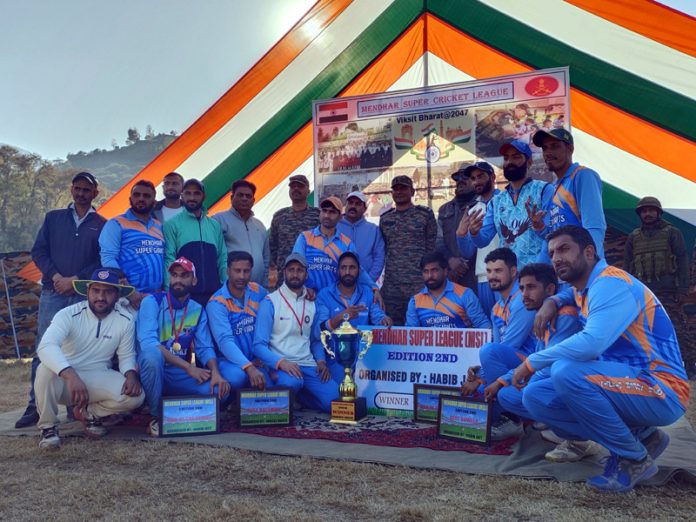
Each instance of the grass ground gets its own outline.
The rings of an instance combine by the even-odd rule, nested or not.
[[[58,452],[40,452],[37,447],[38,437],[0,437],[0,519],[15,521],[44,519],[59,520],[203,520],[222,519],[259,521],[272,520],[462,520],[470,517],[479,520],[518,520],[551,521],[605,519],[622,520],[688,520],[693,516],[696,485],[672,484],[659,488],[641,488],[626,496],[607,496],[594,493],[581,484],[500,477],[474,476],[446,472],[308,458],[284,457],[226,448],[186,444],[127,441],[88,441],[74,438],[66,439]],[[28,387],[29,362],[0,362],[0,412],[23,407]],[[689,412],[692,425],[696,419],[693,409]]]

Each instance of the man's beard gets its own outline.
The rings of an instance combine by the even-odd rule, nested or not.
[[[504,167],[504,176],[507,180],[512,182],[522,180],[527,174],[527,163],[522,164],[524,165],[518,166],[509,165]]]
[[[183,286],[177,287],[179,286],[175,287],[171,287],[171,291],[172,295],[178,299],[182,298],[190,293],[191,289],[190,287]]]
[[[186,204],[185,202],[186,209],[191,212],[195,212],[201,209],[202,207],[202,202],[187,202]]]
[[[289,289],[293,290],[297,290],[301,289],[304,285],[304,281],[299,280],[301,279],[296,278],[288,279],[286,276],[285,282]]]
[[[441,288],[444,284],[445,283],[445,279],[441,279],[443,280],[429,280],[425,282],[426,287],[430,290],[437,290]]]
[[[340,283],[345,287],[350,287],[348,288],[355,286],[356,282],[356,278],[354,276],[350,275],[345,275],[340,278]]]

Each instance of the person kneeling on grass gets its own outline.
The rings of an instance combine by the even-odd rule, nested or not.
[[[108,432],[101,422],[102,417],[134,410],[142,404],[145,398],[136,370],[136,354],[134,348],[134,319],[116,304],[119,297],[126,297],[134,291],[134,287],[118,284],[119,277],[114,269],[100,268],[93,273],[91,280],[74,280],[73,285],[76,292],[87,297],[87,301],[68,306],[57,313],[40,342],[37,353],[41,363],[37,369],[35,386],[41,436],[39,447],[43,449],[59,448],[60,442],[57,426],[58,404],[73,405],[75,417],[82,422],[87,437],[100,437]],[[120,373],[112,369],[113,354],[117,354]]]
[[[197,282],[194,264],[188,258],[180,257],[168,266],[169,280],[169,291],[157,292],[143,299],[138,315],[137,332],[139,346],[138,361],[140,366],[141,378],[151,416],[147,431],[153,437],[159,436],[160,401],[163,394],[169,396],[217,394],[222,402],[229,396],[230,383],[221,375],[209,330],[206,312],[199,303],[190,298],[191,292]],[[194,345],[196,357],[204,368],[199,368],[191,360]]]
[[[572,285],[544,303],[535,319],[535,331],[541,332],[560,306],[576,303],[580,306],[579,318],[583,329],[552,347],[532,354],[514,370],[513,385],[524,387],[523,404],[533,418],[549,425],[556,434],[567,439],[590,439],[600,444],[610,451],[603,474],[589,479],[586,483],[594,490],[625,493],[657,473],[658,468],[654,461],[669,445],[669,436],[657,427],[673,423],[683,415],[689,400],[690,389],[672,322],[659,301],[645,285],[623,270],[610,266],[597,256],[595,244],[589,232],[579,226],[566,225],[547,235],[549,256],[560,279]],[[550,378],[532,382],[530,378],[534,373],[550,366]]]
[[[486,385],[491,384],[517,366],[537,346],[532,331],[535,314],[525,308],[517,282],[517,259],[514,252],[506,247],[492,250],[485,258],[487,276],[491,289],[499,294],[499,300],[494,306],[491,314],[493,341],[486,344],[480,350],[481,366],[469,368],[466,382],[462,385],[462,393],[469,395],[483,391]],[[492,420],[491,439],[502,440],[509,437],[521,435],[523,431],[522,424],[503,414],[499,404],[495,402],[492,409]]]
[[[525,308],[531,311],[538,311],[545,300],[557,293],[558,285],[553,266],[542,263],[530,263],[519,272],[519,286]],[[601,449],[594,441],[563,440],[548,429],[544,429],[541,434],[542,438],[558,444],[556,448],[546,453],[545,459],[555,462],[574,462],[597,454]],[[551,347],[578,332],[581,328],[578,318],[577,307],[573,304],[559,308],[557,317],[547,327],[542,338],[538,339],[535,352]],[[485,388],[484,395],[487,401],[497,397],[503,410],[531,420],[533,416],[525,409],[522,400],[522,391],[510,385],[514,369],[507,374]],[[536,381],[550,377],[550,372],[546,369],[536,373],[531,380]],[[540,423],[534,423],[535,427]]]
[[[307,262],[303,255],[295,252],[286,257],[284,271],[284,282],[279,289],[265,297],[260,305],[257,318],[253,349],[255,355],[269,368],[277,371],[274,380],[276,385],[290,387],[300,402],[307,407],[327,412],[331,410],[331,401],[337,398],[339,392],[338,385],[332,378],[326,363],[324,349],[320,340],[320,328],[316,313],[316,304],[307,299],[307,290],[304,285],[307,278]]]

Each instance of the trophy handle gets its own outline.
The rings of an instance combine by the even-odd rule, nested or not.
[[[359,352],[358,356],[359,360],[363,358],[370,348],[373,342],[373,333],[370,329],[369,331],[363,331],[361,335],[362,340],[365,342],[365,348]]]
[[[320,335],[321,337],[321,342],[325,350],[332,358],[336,359],[336,356],[329,346],[328,340],[331,339],[332,335],[329,331],[323,330],[322,330]]]

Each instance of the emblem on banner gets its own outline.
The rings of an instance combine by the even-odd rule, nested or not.
[[[551,76],[541,76],[530,79],[525,86],[525,90],[529,95],[537,97],[549,96],[555,92],[559,84],[557,80]]]

